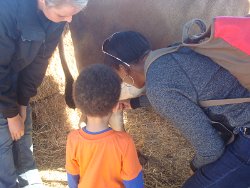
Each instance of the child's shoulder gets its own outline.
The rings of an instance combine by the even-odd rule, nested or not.
[[[70,131],[70,134],[69,132],[67,138],[71,140],[74,139],[78,139],[78,138],[80,135],[79,131],[81,130],[78,129]]]
[[[133,149],[134,147],[135,149],[135,144],[131,135],[125,132],[116,132],[118,131],[115,132],[116,136],[116,140],[117,148],[118,146],[120,153],[121,151],[122,156],[126,156],[128,152],[132,151]]]
[[[125,142],[133,142],[133,139],[131,135],[126,132],[122,131],[115,131],[115,134],[118,139]]]

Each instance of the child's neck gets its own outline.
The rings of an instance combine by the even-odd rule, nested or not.
[[[91,132],[98,132],[106,129],[109,128],[108,124],[110,116],[100,117],[89,117],[88,115],[87,120],[86,129]]]

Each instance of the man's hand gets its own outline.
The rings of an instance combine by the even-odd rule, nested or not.
[[[24,122],[22,117],[19,114],[17,115],[16,116],[11,118],[7,118],[8,124],[12,139],[16,141],[21,138],[24,134]]]

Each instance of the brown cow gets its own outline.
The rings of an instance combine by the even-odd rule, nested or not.
[[[70,26],[70,29],[75,49],[76,60],[79,71],[80,70],[89,64],[96,63],[101,63],[103,59],[103,55],[101,50],[101,46],[104,39],[111,34],[117,31],[124,30],[132,30],[139,31],[149,39],[154,48],[164,47],[174,42],[181,40],[182,25],[193,18],[200,18],[204,20],[208,23],[213,17],[220,15],[229,15],[242,16],[248,14],[249,10],[249,4],[250,0],[135,0],[90,0],[85,10],[81,13],[75,16]]]
[[[242,16],[249,13],[249,4],[250,0],[135,0],[90,0],[85,10],[74,17],[72,22],[70,25],[70,29],[73,42],[78,70],[81,70],[89,64],[98,63],[103,62],[104,56],[101,50],[101,46],[104,39],[111,34],[117,31],[124,30],[135,30],[140,32],[149,39],[154,49],[157,48],[164,47],[174,42],[181,40],[182,25],[193,18],[200,18],[204,20],[208,23],[214,16],[223,15]],[[72,78],[70,74],[66,70],[66,101],[69,106],[74,107],[73,101],[71,100]]]

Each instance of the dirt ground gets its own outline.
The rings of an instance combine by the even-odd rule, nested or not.
[[[66,174],[64,166],[65,164],[65,149],[66,137],[70,130],[78,128],[79,116],[79,112],[68,108],[64,101],[64,78],[57,51],[56,51],[49,66],[45,79],[39,90],[38,95],[32,99],[31,105],[33,108],[33,115],[34,125],[33,127],[34,151],[37,164],[44,182],[47,187],[52,187],[63,188],[67,187]],[[189,177],[189,162],[192,157],[193,152],[190,146],[177,130],[172,127],[168,122],[157,115],[150,109],[137,109],[139,110],[128,111],[124,112],[124,120],[126,129],[133,137],[136,144],[137,148],[147,160],[143,167],[146,188],[175,188],[180,187],[185,180]],[[66,57],[70,66],[70,69],[75,78],[78,74],[75,65],[72,43],[70,39],[70,34],[67,34],[65,45]]]

